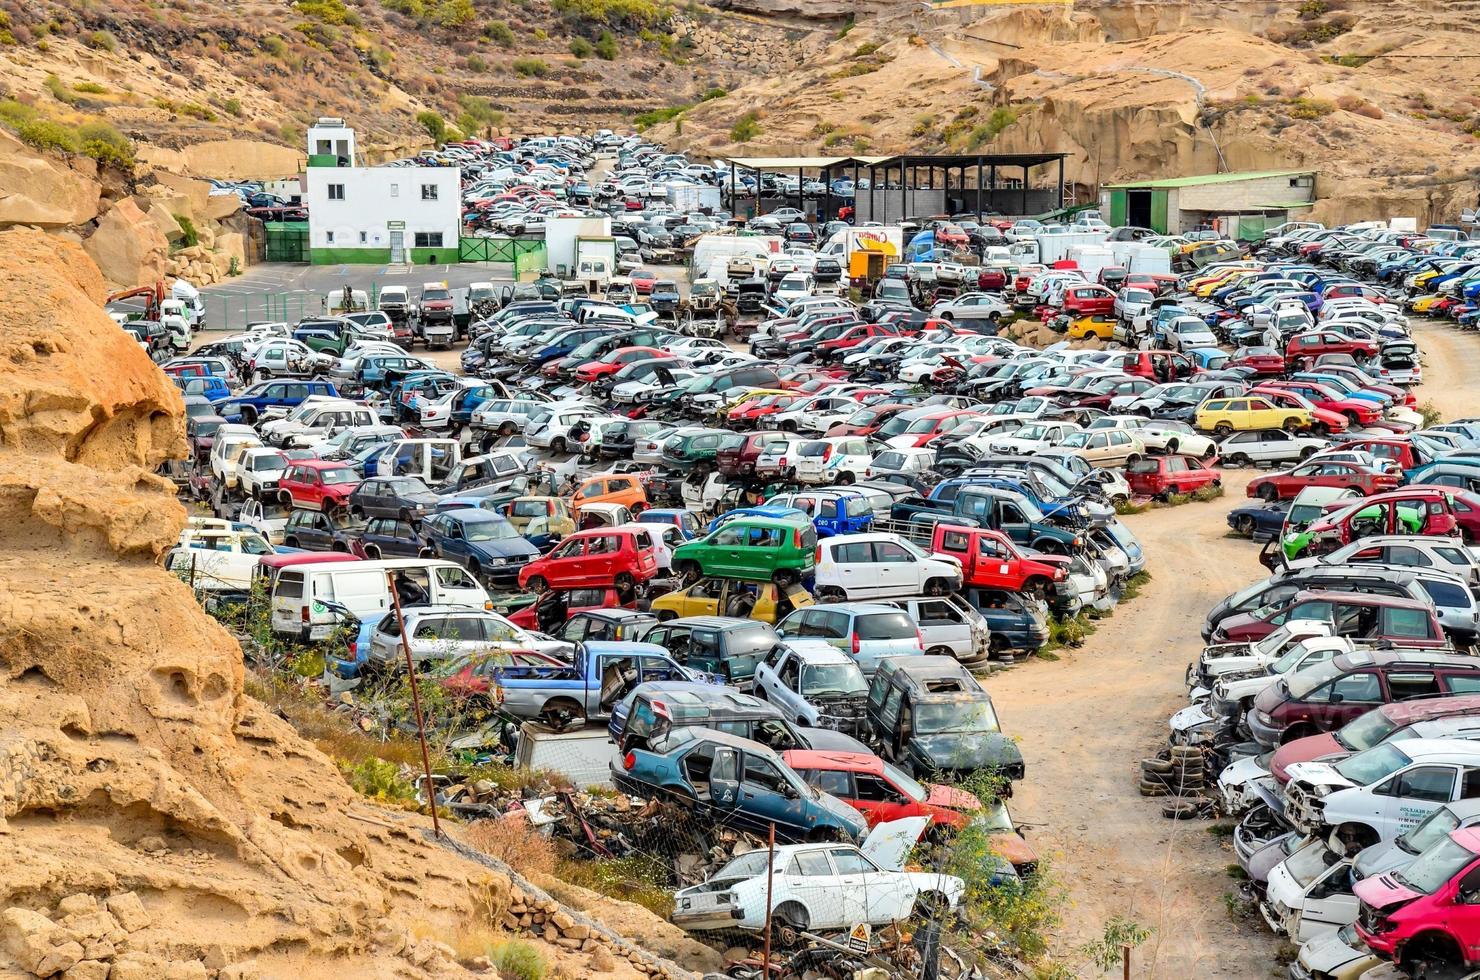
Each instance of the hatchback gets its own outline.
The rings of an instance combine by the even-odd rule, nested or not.
[[[804,638],[821,639],[851,655],[865,676],[871,676],[881,660],[889,657],[924,655],[923,641],[918,627],[911,618],[895,606],[875,603],[839,603],[817,605],[792,612],[777,625],[777,634],[783,638]]]
[[[636,532],[604,528],[577,532],[567,537],[547,555],[524,566],[518,577],[519,586],[538,593],[552,588],[563,589],[613,587],[624,593],[657,575],[657,560],[651,549],[642,547],[643,540]]]

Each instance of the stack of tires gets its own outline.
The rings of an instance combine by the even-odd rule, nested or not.
[[[1205,815],[1211,811],[1213,801],[1204,794],[1206,783],[1206,770],[1202,750],[1189,746],[1174,746],[1161,752],[1157,757],[1141,760],[1140,794],[1147,797],[1168,797],[1162,815],[1172,819],[1185,819]]]

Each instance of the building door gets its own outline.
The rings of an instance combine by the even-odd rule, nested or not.
[[[1151,200],[1152,194],[1150,190],[1128,190],[1127,198],[1126,223],[1131,226],[1140,227],[1151,227]]]
[[[393,265],[405,262],[404,241],[404,231],[389,231],[390,247],[390,261]]]

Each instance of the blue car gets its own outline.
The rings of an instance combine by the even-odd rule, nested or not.
[[[1250,503],[1236,508],[1227,515],[1227,523],[1235,532],[1249,537],[1257,543],[1275,539],[1281,534],[1292,500],[1263,503]]]
[[[773,824],[778,841],[834,840],[862,841],[868,829],[862,814],[834,796],[809,786],[776,752],[758,742],[714,730],[680,726],[652,740],[652,748],[633,748],[611,766],[613,781],[621,791],[640,797],[682,801],[698,818],[764,835]]]
[[[1047,642],[1049,633],[1045,614],[1037,603],[1030,605],[1021,593],[995,589],[969,588],[962,592],[963,598],[987,620],[991,632],[990,646],[994,654],[1016,651],[1033,653]]]
[[[231,396],[231,390],[224,378],[211,375],[206,376],[178,377],[174,379],[176,384],[181,390],[182,395],[189,396],[201,396],[213,403],[223,401]]]
[[[420,531],[426,547],[438,558],[454,561],[464,566],[475,578],[486,579],[498,585],[510,586],[517,582],[519,573],[528,562],[539,556],[539,549],[519,534],[506,518],[489,510],[465,508],[435,514],[421,521]]]
[[[310,396],[339,397],[334,385],[328,381],[306,380],[270,380],[257,383],[236,396],[215,402],[216,413],[230,422],[253,424],[267,408],[294,408]]]
[[[636,522],[677,526],[687,540],[692,540],[703,535],[707,532],[694,513],[686,509],[647,509],[635,517]]]
[[[1207,371],[1221,370],[1230,360],[1230,354],[1216,348],[1196,348],[1183,352],[1201,369]]]

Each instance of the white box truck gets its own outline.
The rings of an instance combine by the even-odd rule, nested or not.
[[[721,189],[716,186],[700,184],[679,184],[667,186],[667,200],[680,213],[685,213],[704,210],[718,210],[721,206]]]
[[[568,274],[575,269],[577,262],[577,241],[584,239],[612,239],[611,218],[606,216],[597,217],[579,216],[575,217],[548,217],[545,222],[545,240],[548,268],[560,274],[562,270]]]
[[[1094,245],[1104,245],[1108,232],[1063,232],[1041,234],[1035,237],[1039,262],[1047,265],[1070,258],[1070,249],[1075,246]]]
[[[746,256],[752,258],[758,266],[768,263],[771,257],[782,251],[782,239],[778,236],[747,236],[711,233],[700,236],[695,242],[689,268],[691,280],[704,277],[716,258],[728,258],[732,256]]]

